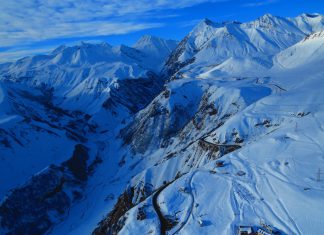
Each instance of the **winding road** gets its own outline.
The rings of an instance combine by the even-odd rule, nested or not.
[[[163,190],[173,182],[173,181],[170,182],[160,187],[154,194],[152,198],[153,207],[157,214],[160,222],[160,234],[162,235],[166,235],[166,231],[167,231],[170,225],[170,222],[164,217],[162,212],[161,211],[160,207],[158,203],[158,197]]]

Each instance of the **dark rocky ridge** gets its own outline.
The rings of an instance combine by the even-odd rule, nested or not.
[[[110,98],[106,100],[103,104],[104,108],[112,110],[120,105],[124,106],[128,109],[133,113],[135,113],[147,106],[152,100],[161,90],[164,83],[162,78],[157,75],[153,73],[148,73],[148,78],[126,79],[118,81],[117,86],[111,88],[110,94]]]
[[[73,155],[70,159],[62,163],[61,166],[52,165],[32,177],[26,183],[20,187],[13,189],[0,204],[0,210],[1,226],[8,229],[7,235],[22,234],[44,234],[54,223],[63,219],[73,202],[81,198],[83,188],[87,179],[87,161],[89,157],[88,152],[88,148],[83,145],[79,144],[75,146]]]

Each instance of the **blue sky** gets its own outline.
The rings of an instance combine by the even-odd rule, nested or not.
[[[122,44],[131,45],[143,35],[148,34],[170,39],[181,40],[202,18],[208,18],[214,21],[238,20],[243,22],[253,20],[267,13],[279,16],[293,17],[305,12],[310,13],[324,13],[324,0],[318,0],[203,0],[74,0],[3,0],[0,4],[0,61],[13,60],[27,55],[47,52],[62,44],[74,44],[81,41],[105,41],[113,45]]]

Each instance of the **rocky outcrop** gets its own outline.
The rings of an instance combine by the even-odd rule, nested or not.
[[[70,206],[73,199],[64,189],[65,184],[74,180],[70,177],[67,177],[64,168],[52,165],[38,174],[34,176],[22,186],[13,190],[3,201],[0,206],[1,226],[8,229],[8,234],[43,234],[49,229],[53,222],[53,220],[59,220],[66,212]]]
[[[72,157],[60,166],[52,165],[48,167],[39,173],[33,176],[23,185],[11,191],[4,200],[0,203],[0,210],[1,226],[7,229],[7,235],[22,234],[43,234],[55,223],[63,219],[74,201],[79,200],[82,196],[82,189],[87,178],[87,161],[89,157],[88,152],[88,148],[78,143],[75,147]]]
[[[187,35],[178,45],[168,58],[163,69],[163,74],[167,77],[171,77],[169,78],[174,79],[176,78],[175,74],[179,72],[181,69],[195,61],[195,59],[194,57],[189,59],[185,61],[180,61],[179,58],[185,51],[186,50],[186,46],[188,42],[189,37]]]
[[[152,73],[147,73],[148,78],[128,79],[121,80],[110,88],[110,97],[102,104],[105,109],[113,110],[120,105],[124,106],[133,113],[135,113],[147,106],[152,100],[161,90],[163,86],[163,81],[156,74]]]
[[[104,235],[108,234],[112,235],[116,235],[122,228],[126,219],[126,217],[125,213],[135,205],[132,203],[132,199],[134,195],[134,190],[133,188],[129,188],[119,197],[117,202],[114,207],[114,209],[108,214],[106,218],[101,221],[98,225],[98,227],[94,230],[92,234],[95,235]]]
[[[132,208],[140,203],[153,194],[154,190],[153,189],[153,185],[149,184],[144,184],[146,183],[140,181],[137,185],[128,187],[119,197],[112,211],[98,224],[97,228],[93,231],[93,235],[104,235],[108,234],[113,235],[117,234],[123,228],[125,220],[127,219],[127,212]],[[143,210],[140,214],[140,217],[145,216]]]
[[[81,144],[77,144],[74,150],[73,155],[70,159],[63,163],[63,166],[66,166],[72,173],[74,177],[82,181],[87,180],[88,174],[87,160],[89,159],[88,150],[88,148]]]

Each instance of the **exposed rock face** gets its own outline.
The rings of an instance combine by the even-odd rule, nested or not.
[[[88,174],[87,160],[89,159],[88,150],[85,146],[81,144],[77,144],[75,147],[72,157],[64,163],[62,164],[65,166],[71,171],[74,177],[82,181],[87,180]]]
[[[67,182],[72,180],[72,178],[67,176],[62,167],[54,166],[50,166],[42,172],[32,177],[26,184],[19,188],[13,190],[1,204],[0,209],[1,225],[9,230],[8,234],[42,234],[49,229],[53,222],[53,218],[57,220],[64,215],[71,204],[72,199],[64,189],[64,186]]]
[[[127,108],[133,113],[135,113],[147,106],[152,99],[159,93],[163,86],[163,80],[154,73],[148,73],[148,78],[126,79],[119,81],[116,85],[111,87],[110,96],[103,104],[103,107],[107,109],[112,109],[121,105]]]
[[[215,85],[203,81],[189,80],[182,83],[175,81],[170,83],[147,107],[136,114],[134,120],[125,128],[121,130],[121,136],[126,144],[130,144],[134,152],[143,154],[148,150],[158,148],[164,148],[170,145],[173,137],[178,137],[182,145],[185,145],[206,135],[211,131],[221,126],[233,115],[247,106],[240,94],[243,91],[234,89],[232,95],[230,92],[225,93]],[[231,100],[231,102],[225,104],[222,100]]]
[[[145,184],[144,182],[139,182],[137,185],[130,187],[120,195],[116,204],[115,205],[113,210],[98,224],[97,228],[93,231],[93,235],[105,235],[109,234],[112,235],[116,235],[123,228],[124,224],[127,217],[126,212],[128,211],[136,205],[143,201],[153,193],[153,186],[149,184]],[[145,216],[143,210],[140,217]]]
[[[176,48],[171,54],[165,64],[164,71],[163,71],[165,75],[172,78],[173,79],[177,77],[173,76],[181,69],[186,66],[194,62],[195,60],[195,58],[193,57],[188,59],[184,61],[179,61],[179,57],[185,52],[189,37],[187,36],[180,42]]]
[[[82,196],[82,189],[87,176],[88,169],[87,165],[88,155],[88,148],[81,144],[75,146],[72,157],[60,166],[52,165],[35,175],[22,186],[13,190],[0,204],[0,208],[1,226],[8,229],[8,234],[43,234],[55,223],[63,219],[71,205],[73,201],[80,199]]]
[[[135,189],[131,188],[127,190],[118,198],[117,204],[116,202],[114,209],[108,214],[108,215],[104,220],[100,221],[97,228],[93,231],[92,235],[105,235],[107,234],[112,235],[116,235],[122,228],[124,224],[125,218],[126,220],[125,213],[135,205],[132,203],[132,199],[134,195],[134,190]]]

